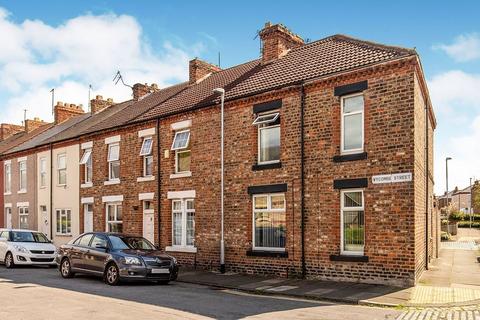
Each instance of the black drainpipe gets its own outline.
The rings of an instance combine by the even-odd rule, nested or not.
[[[53,147],[51,142],[49,146],[50,148],[50,187],[49,185],[50,191],[50,219],[49,223],[50,227],[50,238],[53,242]]]
[[[157,205],[158,227],[158,248],[160,248],[161,244],[161,217],[160,213],[161,209],[161,190],[160,159],[161,155],[160,144],[160,132],[159,128],[160,118],[156,118],[156,130],[157,142],[156,140],[157,148]]]
[[[429,189],[428,191],[429,185],[429,156],[428,126],[429,122],[428,111],[428,106],[425,102],[425,157],[426,161],[425,168],[426,166],[425,175],[425,215],[426,219],[425,228],[425,246],[426,244],[425,252],[426,256],[425,265],[426,270],[428,270],[429,266],[428,256],[429,252],[429,224],[428,220],[429,216]]]
[[[304,116],[305,94],[305,85],[306,84],[302,83],[301,90],[301,112],[300,116],[301,136],[301,197],[301,254],[302,274],[302,278],[306,278],[306,271],[305,250],[305,208],[304,201],[305,203],[304,190],[305,181],[304,176]]]

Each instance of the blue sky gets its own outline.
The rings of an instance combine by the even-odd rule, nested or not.
[[[55,86],[58,100],[87,105],[88,84],[92,84],[95,93],[121,100],[129,95],[128,89],[113,85],[111,80],[117,69],[121,70],[127,82],[156,82],[163,86],[183,80],[187,77],[187,61],[196,56],[217,64],[219,51],[223,68],[257,58],[259,54],[259,40],[254,37],[266,21],[281,22],[305,39],[316,40],[332,34],[341,33],[367,40],[413,48],[419,52],[426,75],[438,122],[435,145],[436,159],[435,173],[437,194],[445,189],[444,160],[446,155],[452,156],[450,185],[466,186],[470,176],[480,178],[480,122],[480,24],[478,20],[480,2],[468,1],[454,4],[446,1],[335,1],[305,1],[301,4],[297,1],[111,1],[0,1],[0,32],[2,39],[0,50],[0,109],[4,117],[1,121],[18,122],[22,120],[22,109],[27,108],[30,117],[37,116],[50,120],[49,90]]]

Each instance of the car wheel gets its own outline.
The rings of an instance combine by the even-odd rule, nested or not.
[[[15,265],[14,261],[14,257],[13,257],[12,253],[8,252],[6,255],[5,260],[5,264],[6,268],[8,268],[9,269],[14,267]]]
[[[71,270],[71,266],[70,262],[68,258],[66,258],[62,260],[60,268],[60,272],[63,278],[71,278],[75,275],[74,274]]]
[[[112,263],[108,265],[105,272],[105,282],[109,285],[114,286],[118,284],[120,279],[119,272],[119,270],[116,264]]]
[[[168,285],[170,281],[171,280],[161,280],[156,282],[158,283],[156,284],[163,285]]]

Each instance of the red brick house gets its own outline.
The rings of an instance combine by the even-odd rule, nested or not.
[[[419,57],[414,50],[377,44],[337,34],[308,44],[283,26],[267,24],[260,34],[263,45],[262,58],[223,70],[198,59],[190,61],[189,81],[166,88],[138,84],[134,86],[133,99],[119,104],[98,97],[92,101],[92,114],[85,120],[40,143],[54,146],[80,144],[80,231],[91,230],[121,231],[145,236],[186,264],[215,269],[219,267],[221,228],[220,96],[212,91],[217,88],[225,89],[225,186],[224,213],[225,263],[227,270],[239,272],[403,285],[414,283],[434,256],[438,238],[437,219],[433,210],[433,136],[436,123]]]

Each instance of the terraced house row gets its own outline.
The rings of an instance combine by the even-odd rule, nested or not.
[[[133,85],[132,100],[119,103],[98,96],[91,101],[91,112],[86,113],[77,105],[56,103],[54,124],[27,120],[25,128],[7,126],[0,147],[3,174],[3,223],[8,227],[41,229],[57,244],[66,243],[82,232],[103,230],[143,235],[164,250],[176,256],[182,264],[218,269],[220,262],[221,218],[221,96],[216,88],[225,89],[224,144],[224,229],[226,270],[239,272],[403,285],[414,284],[436,254],[438,234],[438,218],[433,207],[433,139],[436,123],[419,57],[414,50],[377,44],[337,34],[308,44],[282,25],[266,24],[261,31],[262,53],[260,58],[225,70],[195,58],[189,65],[189,81],[164,88],[143,84]]]

